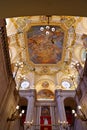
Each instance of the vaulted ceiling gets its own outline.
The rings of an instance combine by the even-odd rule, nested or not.
[[[9,51],[10,55],[13,74],[14,75],[15,74],[15,77],[17,85],[17,89],[23,90],[27,90],[31,88],[37,90],[39,99],[43,92],[43,98],[47,96],[49,96],[46,98],[52,98],[53,100],[53,94],[56,88],[57,89],[61,89],[66,90],[64,89],[72,90],[76,89],[78,82],[78,72],[75,65],[78,63],[83,67],[84,66],[86,50],[87,34],[87,19],[86,17],[70,16],[60,16],[54,15],[50,16],[43,15],[39,16],[29,16],[21,17],[7,18],[6,20],[7,24],[6,28],[7,28],[8,41],[9,45]],[[46,34],[45,30],[49,32],[50,33]],[[54,31],[51,30],[53,27]],[[43,27],[42,30],[41,29],[40,31],[41,27]]]

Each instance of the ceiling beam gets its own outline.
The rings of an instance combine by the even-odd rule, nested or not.
[[[87,16],[87,0],[71,0],[73,1],[69,0],[17,0],[11,1],[13,0],[8,0],[6,1],[0,1],[0,17],[3,18],[17,17],[22,16],[40,15],[68,15],[72,16],[70,15],[77,16]]]

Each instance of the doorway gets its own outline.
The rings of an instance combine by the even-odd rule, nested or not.
[[[42,106],[41,109],[40,123],[40,130],[52,130],[51,121],[50,107],[51,106]]]

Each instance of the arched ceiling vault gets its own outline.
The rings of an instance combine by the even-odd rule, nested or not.
[[[72,90],[76,89],[79,80],[78,76],[78,72],[75,67],[75,63],[76,64],[79,62],[83,68],[85,61],[85,57],[87,45],[87,19],[86,17],[66,16],[62,16],[52,15],[49,20],[49,24],[50,28],[55,26],[55,32],[50,31],[49,35],[47,35],[43,32],[40,31],[40,27],[45,27],[48,25],[48,21],[47,16],[43,15],[41,16],[37,15],[39,16],[35,16],[15,17],[6,19],[7,24],[6,29],[7,27],[7,32],[9,47],[9,51],[10,55],[13,74],[17,71],[17,66],[20,62],[21,66],[18,71],[16,77],[17,88],[24,90],[32,89],[36,89],[38,93],[40,91],[46,89],[54,93],[55,89]]]

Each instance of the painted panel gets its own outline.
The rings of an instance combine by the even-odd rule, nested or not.
[[[39,91],[37,95],[37,99],[41,99],[45,100],[50,99],[54,99],[54,95],[50,90],[44,89],[40,91]]]
[[[28,32],[27,31],[28,45],[28,50],[30,59],[33,63],[38,64],[55,64],[59,61],[61,60],[63,47],[64,37],[64,33],[63,29],[59,26],[50,26],[50,28],[55,27],[55,31],[53,33],[49,28],[48,32],[49,30],[49,34],[47,36],[45,30],[44,31],[40,31],[40,28],[41,26],[32,26]],[[44,26],[42,27],[46,28],[46,26]]]

